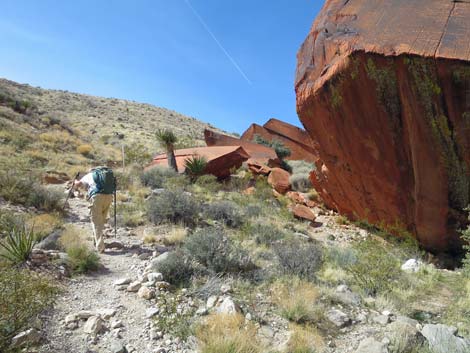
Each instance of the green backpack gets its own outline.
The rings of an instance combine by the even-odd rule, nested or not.
[[[96,187],[89,191],[89,198],[97,194],[109,194],[107,195],[113,194],[116,190],[116,180],[113,173],[112,169],[105,167],[100,167],[92,170],[92,175],[93,179],[96,184]]]

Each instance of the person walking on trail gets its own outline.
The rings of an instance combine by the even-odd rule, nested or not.
[[[95,247],[98,252],[103,253],[105,249],[105,246],[103,236],[104,225],[106,224],[108,215],[109,209],[113,200],[113,195],[116,188],[116,182],[112,170],[106,167],[95,167],[90,170],[89,173],[80,179],[75,181],[75,186],[87,188],[88,192],[87,199],[91,202],[90,211],[90,216],[93,229]]]

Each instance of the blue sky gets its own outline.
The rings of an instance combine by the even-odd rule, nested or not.
[[[295,108],[294,79],[297,52],[322,4],[322,1],[302,0],[133,0],[79,0],[75,1],[43,0],[16,0],[2,3],[0,15],[0,77],[45,88],[61,89],[88,94],[134,100],[168,108],[197,118],[229,131],[242,132],[253,122],[262,124],[272,116],[299,126]]]

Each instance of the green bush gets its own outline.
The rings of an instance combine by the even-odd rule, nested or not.
[[[169,222],[175,224],[179,224],[181,223],[187,226],[192,226],[196,224],[199,212],[200,205],[192,196],[180,191],[175,191],[167,190],[149,199],[147,210],[148,217],[150,221],[156,224],[160,224],[165,222]]]
[[[290,182],[294,191],[307,192],[313,187],[310,180],[310,174],[315,168],[315,164],[311,163],[301,160],[296,160],[294,161],[289,161],[287,162],[291,168],[292,174],[290,178]]]
[[[36,242],[36,236],[32,229],[28,229],[24,224],[20,226],[15,225],[7,232],[6,239],[0,243],[0,250],[2,250],[0,257],[5,259],[12,264],[16,265],[24,263],[30,259],[32,252],[34,246]]]
[[[317,243],[307,243],[297,240],[291,240],[275,245],[274,250],[279,262],[280,269],[282,274],[308,279],[315,279],[315,274],[321,267],[323,259],[322,248]]]
[[[30,173],[18,170],[5,170],[0,172],[0,197],[15,204],[20,204],[28,207],[32,206],[45,211],[60,211],[62,208],[63,193],[56,190],[45,187],[37,183],[38,176]]]
[[[461,231],[461,237],[464,243],[463,247],[466,252],[464,259],[462,260],[463,266],[463,270],[466,275],[470,277],[470,224],[465,230]]]
[[[84,244],[73,244],[67,248],[68,263],[73,272],[77,274],[87,273],[89,272],[98,270],[100,262],[99,257],[95,252],[91,250]]]
[[[254,238],[256,244],[261,245],[271,245],[285,238],[286,234],[284,231],[275,226],[268,224],[258,222],[251,224],[247,225],[244,230],[248,235],[249,233],[250,238]]]
[[[194,272],[194,268],[188,256],[184,252],[179,249],[169,253],[166,259],[163,260],[155,265],[155,270],[163,275],[163,278],[170,283],[177,286],[182,285],[188,283],[192,276]]]
[[[18,227],[24,224],[24,220],[22,216],[15,215],[14,213],[8,210],[0,209],[0,239],[7,236],[7,235],[13,228]]]
[[[291,152],[289,148],[285,147],[283,143],[281,141],[274,139],[271,141],[269,141],[265,139],[261,136],[257,134],[255,134],[254,138],[254,142],[274,149],[279,159],[283,160],[285,158],[291,155]]]
[[[126,165],[132,164],[134,163],[140,165],[145,165],[150,163],[152,158],[152,154],[150,152],[147,147],[142,144],[136,143],[130,144],[132,145],[125,146],[125,161]]]
[[[241,211],[237,204],[231,201],[216,201],[206,206],[204,212],[204,216],[207,218],[222,222],[224,224],[229,227],[235,228],[240,227],[243,223],[243,216]]]
[[[174,170],[169,168],[157,166],[145,171],[144,172],[141,177],[141,181],[143,185],[155,189],[160,188],[164,188],[168,178],[173,178],[178,174]]]
[[[215,193],[221,190],[222,186],[222,184],[218,182],[217,178],[216,176],[207,174],[208,175],[203,175],[198,178],[197,179],[195,183],[197,185],[207,190],[208,192]]]
[[[368,295],[376,295],[382,293],[386,293],[392,289],[394,285],[394,281],[398,279],[401,273],[400,267],[400,263],[394,255],[387,251],[386,247],[373,240],[369,239],[355,244],[354,248],[357,254],[357,261],[345,267],[345,269],[352,277],[354,283]]]
[[[31,323],[39,314],[53,303],[58,290],[48,279],[35,273],[25,270],[19,270],[12,268],[0,268],[0,352],[8,352],[11,338],[28,327]]]
[[[209,227],[197,230],[188,239],[184,245],[185,252],[199,264],[203,266],[211,272],[220,273],[233,273],[249,271],[255,267],[248,253],[243,249],[231,241],[225,234],[222,228]]]

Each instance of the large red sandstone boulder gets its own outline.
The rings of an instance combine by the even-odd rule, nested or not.
[[[207,146],[241,146],[249,155],[251,160],[256,162],[262,164],[272,167],[276,167],[280,166],[280,162],[274,149],[258,144],[246,141],[240,139],[225,135],[206,129],[204,133]]]
[[[291,151],[291,155],[285,159],[290,160],[304,160],[310,162],[314,162],[318,159],[318,155],[314,142],[306,131],[295,126],[276,119],[270,119],[267,123],[262,126],[253,123],[241,136],[241,140],[250,142],[254,140],[256,134],[269,141],[278,140]]]
[[[178,170],[182,174],[185,170],[185,163],[186,159],[197,156],[204,157],[207,161],[207,166],[205,170],[206,174],[211,174],[220,178],[225,178],[229,176],[234,168],[238,168],[250,157],[243,148],[239,146],[217,146],[215,147],[201,147],[176,150],[175,154]],[[154,157],[152,164],[147,169],[156,166],[162,166],[167,167],[168,165],[166,154],[161,154]]]
[[[300,219],[307,220],[313,222],[317,219],[314,213],[311,209],[304,205],[301,205],[297,204],[292,208],[292,212],[295,218]]]
[[[456,227],[465,220],[462,210],[470,202],[470,62],[470,2],[432,0],[327,0],[299,52],[296,80],[297,110],[304,127],[318,146],[320,158],[311,181],[327,205],[352,218],[366,219],[371,222],[407,229],[429,250],[442,251],[455,249],[459,244]]]
[[[268,177],[268,182],[274,189],[276,191],[281,194],[285,194],[289,191],[291,187],[289,179],[290,175],[288,172],[283,169],[279,168],[272,168],[270,173]]]

